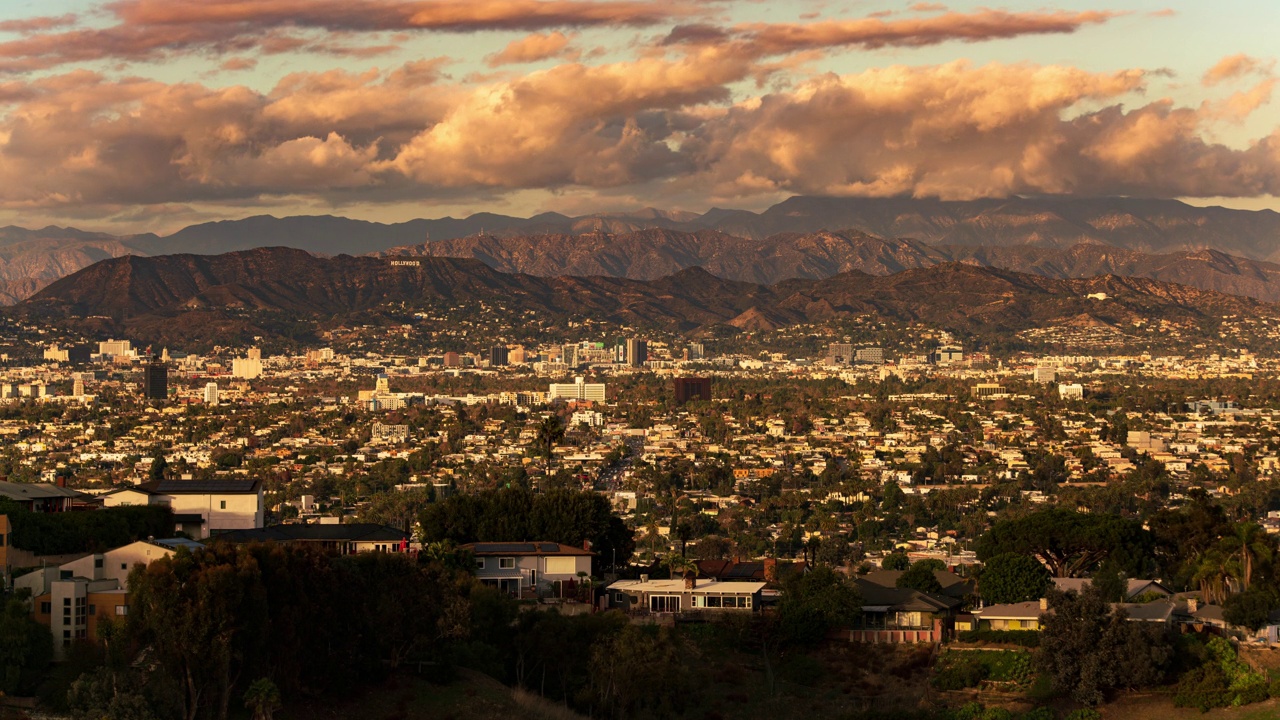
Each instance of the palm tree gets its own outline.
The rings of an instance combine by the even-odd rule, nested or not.
[[[664,559],[664,563],[668,568],[673,579],[678,575],[687,579],[691,574],[696,577],[698,568],[696,562],[692,559],[682,555],[671,554]]]
[[[263,677],[252,683],[247,690],[244,697],[245,706],[252,711],[253,720],[271,720],[273,712],[281,706],[281,700],[280,693],[276,685],[268,677]]]
[[[543,419],[538,428],[536,438],[537,445],[546,462],[546,475],[550,475],[549,469],[555,444],[563,439],[565,435],[565,429],[558,416],[550,414]]]
[[[1234,537],[1230,538],[1234,546],[1233,556],[1237,562],[1240,570],[1238,577],[1242,585],[1241,590],[1248,590],[1251,583],[1254,569],[1257,563],[1269,561],[1273,554],[1273,546],[1267,533],[1257,523],[1247,522],[1238,524],[1234,527],[1235,532]]]
[[[1230,593],[1230,583],[1235,575],[1236,565],[1232,557],[1222,552],[1215,547],[1203,554],[1191,582],[1199,586],[1204,601],[1210,603],[1221,604]]]

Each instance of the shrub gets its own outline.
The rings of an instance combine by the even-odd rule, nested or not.
[[[1057,715],[1050,707],[1039,707],[1025,713],[1020,716],[1019,720],[1056,720]]]
[[[1040,633],[1036,631],[999,630],[973,630],[959,633],[957,638],[962,642],[984,642],[1016,645],[1021,647],[1032,648],[1040,647]]]
[[[1082,708],[1074,711],[1067,715],[1065,720],[1101,720],[1101,714],[1096,710],[1088,708]]]

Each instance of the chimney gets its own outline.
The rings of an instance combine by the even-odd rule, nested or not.
[[[641,583],[647,583],[649,580],[649,575],[647,574],[641,574],[639,577]]]
[[[1048,603],[1047,598],[1042,597],[1039,601],[1039,607],[1042,612],[1048,610]]]
[[[696,574],[692,572],[687,572],[684,576],[684,589],[688,591],[695,589],[696,585]]]
[[[777,581],[777,562],[776,558],[765,558],[763,562],[764,568],[764,581],[771,583]]]
[[[55,479],[55,485],[60,488],[65,488],[67,481],[66,476],[58,475]]]
[[[1197,612],[1198,608],[1198,599],[1193,597],[1187,598],[1187,608],[1189,613],[1193,614]]]

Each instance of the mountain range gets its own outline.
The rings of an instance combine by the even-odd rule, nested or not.
[[[33,319],[57,318],[60,322],[156,342],[205,341],[259,313],[267,320],[242,330],[268,335],[292,321],[333,321],[354,316],[403,315],[405,310],[444,300],[451,304],[482,302],[500,308],[514,320],[531,311],[548,319],[582,317],[680,332],[694,332],[718,325],[754,331],[866,313],[900,321],[918,321],[965,334],[1008,333],[1030,328],[1077,324],[1123,326],[1154,317],[1211,332],[1214,319],[1229,314],[1273,314],[1275,307],[1257,301],[1153,280],[1106,275],[1084,279],[1058,279],[960,263],[943,263],[877,277],[854,269],[821,279],[791,279],[771,284],[726,280],[694,267],[652,280],[597,276],[541,276],[500,272],[477,260],[427,257],[408,261],[343,255],[327,258],[290,248],[262,248],[210,256],[185,254],[150,257],[127,256],[104,260],[56,282],[10,310]]]
[[[1193,207],[1177,201],[1122,198],[1019,198],[958,202],[902,198],[885,199],[794,197],[759,213],[715,208],[701,214],[646,209],[629,213],[570,216],[549,212],[526,219],[483,212],[463,219],[447,218],[386,224],[330,216],[258,217],[193,225],[165,237],[151,234],[116,236],[67,228],[0,228],[0,303],[17,302],[58,278],[102,259],[124,255],[217,254],[260,247],[287,246],[327,255],[393,252],[478,258],[498,268],[551,276],[584,272],[648,279],[700,264],[725,278],[770,283],[789,277],[813,278],[857,268],[875,274],[954,261],[987,264],[1060,278],[1084,277],[1106,272],[1174,280],[1199,287],[1279,301],[1280,213]]]

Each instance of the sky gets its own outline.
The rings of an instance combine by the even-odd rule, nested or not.
[[[63,225],[118,233],[169,232],[195,222],[259,215],[332,214],[385,222],[450,215],[618,212],[648,207],[699,212],[715,207],[760,209],[793,195],[912,196],[954,200],[1044,194],[1180,198],[1193,203],[1280,210],[1280,117],[1275,104],[1280,7],[1274,0],[966,2],[679,0],[5,0],[0,3],[0,224]]]

